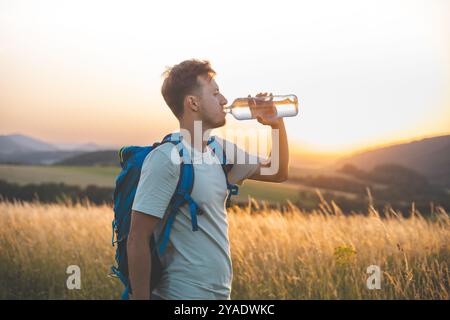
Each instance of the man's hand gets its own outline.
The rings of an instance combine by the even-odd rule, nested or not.
[[[258,93],[255,99],[252,99],[250,95],[248,96],[249,100],[248,102],[250,107],[251,112],[255,115],[258,122],[264,125],[269,125],[273,128],[278,128],[283,121],[283,118],[277,118],[277,112],[276,107],[273,101],[272,93],[268,94],[267,92],[265,93]]]
[[[254,109],[254,116],[256,115],[258,122],[264,125],[270,125],[272,129],[272,147],[273,149],[270,156],[270,162],[266,163],[260,163],[260,169],[250,177],[250,179],[269,182],[282,182],[287,180],[288,174],[289,153],[288,148],[287,136],[282,117],[278,118],[277,113],[272,94],[268,95],[267,93],[259,93],[256,97],[252,99],[249,97],[249,106]],[[267,170],[271,171],[272,169],[276,170],[276,173],[267,173]]]

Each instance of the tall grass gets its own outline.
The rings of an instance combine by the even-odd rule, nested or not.
[[[406,218],[391,210],[384,212],[385,218],[381,218],[379,213],[370,205],[365,215],[344,215],[335,204],[323,201],[318,209],[311,212],[304,212],[290,204],[281,211],[262,206],[251,200],[249,206],[243,209],[236,207],[229,209],[229,227],[234,273],[232,299],[449,299],[450,221],[448,214],[441,208],[437,208],[431,219],[425,219],[412,209],[412,217]],[[119,280],[108,277],[109,267],[113,264],[114,250],[111,246],[111,230],[112,208],[108,206],[94,206],[88,203],[80,204],[69,203],[53,204],[0,202],[0,299],[118,299],[122,288]],[[69,290],[66,286],[66,268],[70,265],[78,265],[81,269],[81,290]],[[369,265],[378,265],[381,270],[381,289],[369,290],[366,285]]]

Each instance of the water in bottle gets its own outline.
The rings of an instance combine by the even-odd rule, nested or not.
[[[255,119],[259,116],[270,117],[290,117],[298,114],[298,98],[292,94],[290,95],[270,95],[241,98],[236,98],[231,105],[224,108],[224,111],[232,114],[236,119],[241,120]]]

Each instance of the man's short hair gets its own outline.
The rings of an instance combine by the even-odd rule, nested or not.
[[[177,118],[180,119],[183,114],[183,102],[186,95],[197,93],[201,88],[201,86],[198,82],[198,76],[206,76],[213,78],[216,73],[211,67],[210,62],[205,60],[200,60],[192,59],[190,60],[186,60],[172,67],[168,67],[166,71],[162,74],[165,78],[161,90],[163,96],[165,101]]]

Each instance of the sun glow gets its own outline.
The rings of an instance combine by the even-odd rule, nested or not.
[[[193,57],[210,60],[217,73],[217,81],[228,100],[262,91],[277,94],[298,94],[300,104],[299,116],[285,119],[290,141],[302,148],[313,151],[340,152],[422,136],[448,132],[450,125],[450,4],[445,1],[391,1],[362,2],[356,1],[316,3],[312,2],[262,1],[258,6],[240,1],[215,4],[205,1],[182,2],[66,1],[0,1],[0,134],[19,132],[52,142],[93,142],[111,144],[145,144],[177,128],[177,122],[160,95],[161,75],[165,67]],[[229,117],[228,126],[238,128],[257,127],[256,121],[237,122]]]

